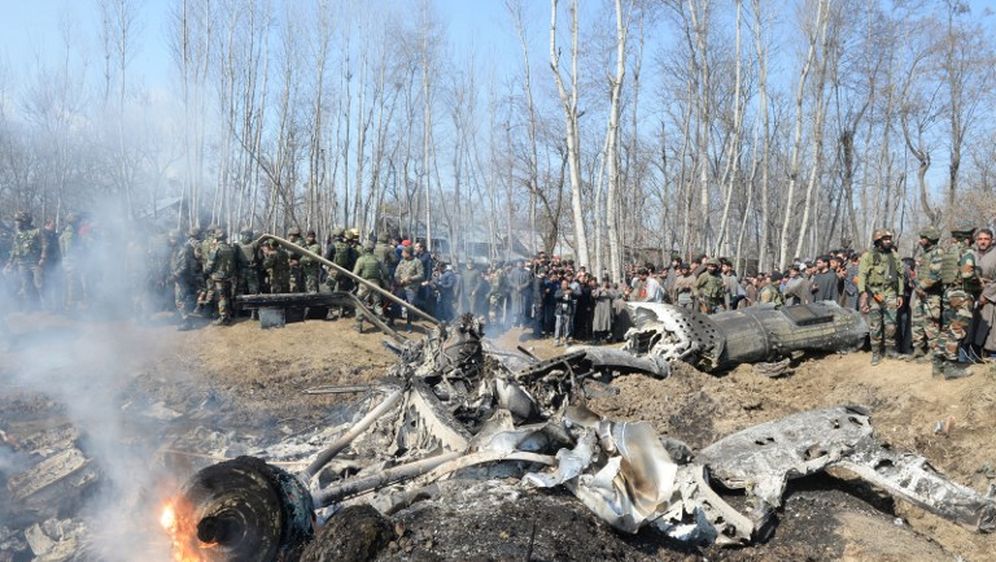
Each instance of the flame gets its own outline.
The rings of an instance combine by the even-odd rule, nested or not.
[[[207,551],[215,545],[203,543],[197,538],[196,527],[193,516],[193,510],[181,500],[170,500],[164,504],[159,517],[159,522],[168,535],[171,543],[174,562],[210,562],[211,559]]]

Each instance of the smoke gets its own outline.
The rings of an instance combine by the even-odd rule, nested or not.
[[[166,424],[146,414],[141,406],[124,408],[135,399],[137,380],[147,370],[150,360],[176,352],[174,341],[163,337],[163,328],[155,329],[143,324],[151,314],[149,303],[161,298],[152,280],[157,268],[148,250],[162,243],[147,224],[144,228],[117,220],[114,212],[96,212],[85,218],[88,240],[82,265],[86,306],[75,318],[52,312],[27,309],[25,299],[3,299],[0,310],[0,387],[24,396],[43,395],[58,405],[47,422],[55,423],[62,417],[80,430],[79,447],[100,472],[95,494],[87,496],[80,512],[59,515],[84,518],[88,527],[87,543],[94,558],[111,562],[141,559],[153,562],[170,560],[167,544],[157,521],[162,483],[168,476],[154,466],[155,452],[165,437]],[[7,477],[25,468],[26,456],[0,446],[0,472]],[[4,510],[0,510],[0,525],[14,526],[25,518],[13,512],[5,521]],[[15,420],[19,412],[0,413],[0,423]],[[60,269],[49,272],[51,282],[58,284]],[[43,306],[57,308],[61,303],[50,298]]]

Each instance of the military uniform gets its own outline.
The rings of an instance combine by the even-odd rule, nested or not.
[[[943,293],[941,299],[941,314],[940,331],[935,348],[935,355],[948,363],[943,374],[947,376],[955,374],[946,370],[959,360],[959,349],[972,322],[975,299],[981,287],[977,273],[974,253],[971,248],[965,241],[958,239],[941,249],[940,272]],[[956,236],[966,233],[965,228],[951,231]],[[967,237],[971,237],[971,229],[967,229]]]
[[[275,240],[270,242],[270,251],[264,256],[262,266],[266,273],[270,294],[287,293],[290,289],[290,272],[289,257],[286,251],[279,247]]]
[[[170,238],[172,249],[170,259],[170,272],[174,287],[174,303],[181,322],[178,329],[188,329],[190,325],[189,316],[194,304],[196,290],[198,266],[194,248],[199,244],[196,238],[196,231],[192,230],[187,241],[181,244],[177,243],[178,233],[171,234]]]
[[[373,254],[383,265],[385,269],[385,273],[390,276],[398,262],[398,257],[394,246],[387,242],[387,238],[385,237],[378,241],[373,250]]]
[[[33,308],[38,305],[43,281],[42,263],[45,259],[45,244],[39,228],[33,228],[31,216],[24,212],[18,212],[15,216],[16,227],[7,267],[13,270],[16,276],[18,288],[17,295],[21,304]]]
[[[260,263],[259,249],[253,239],[253,231],[244,228],[241,233],[240,242],[235,246],[238,278],[236,289],[236,294],[260,294],[260,273],[259,269]]]
[[[303,271],[301,264],[301,255],[293,251],[288,251],[288,259],[289,291],[293,293],[305,291]],[[288,230],[288,241],[299,246],[303,246],[303,241],[300,235],[300,228],[294,227]]]
[[[706,262],[707,266],[715,266],[715,269],[711,271],[707,270],[700,273],[696,279],[695,286],[695,296],[698,297],[700,310],[705,313],[714,313],[722,310],[724,303],[725,286],[718,270],[719,266],[718,260],[711,259]]]
[[[321,264],[317,259],[301,254],[300,261],[305,290],[310,293],[318,293],[319,289],[321,270]],[[314,239],[314,231],[309,231],[308,236],[305,241],[301,244],[307,250],[321,257],[322,251],[321,244]]]
[[[915,276],[913,280],[914,291],[910,305],[911,313],[911,340],[914,358],[918,359],[932,353],[940,331],[943,285],[941,281],[941,254],[937,244],[940,234],[936,229],[928,228],[920,231],[920,237],[928,242],[922,242],[924,251],[915,259]]]
[[[380,287],[384,287],[386,279],[386,274],[383,264],[372,252],[374,248],[372,244],[368,244],[362,251],[354,266],[352,273],[373,285]],[[380,293],[363,284],[359,284],[357,297],[369,307],[378,316],[382,314],[381,307],[381,297]],[[362,331],[362,315],[357,314],[357,328]]]
[[[352,271],[356,262],[356,253],[354,249],[343,236],[340,234],[336,236],[336,240],[333,245],[331,259],[336,265],[345,270]],[[331,289],[335,291],[350,291],[352,288],[352,281],[348,276],[336,270],[329,278],[329,284]]]
[[[232,296],[233,282],[236,277],[236,250],[227,242],[225,232],[220,231],[216,232],[216,240],[212,247],[208,258],[205,272],[209,277],[211,284],[209,291],[211,300],[216,302],[219,316],[218,323],[223,324],[230,322],[231,316],[230,300]]]
[[[872,362],[877,364],[881,349],[891,351],[894,345],[897,325],[897,313],[903,282],[903,264],[894,250],[885,251],[877,245],[863,254],[859,261],[858,290],[868,308],[867,316],[873,357]],[[886,236],[891,237],[887,230],[876,230],[875,242]]]

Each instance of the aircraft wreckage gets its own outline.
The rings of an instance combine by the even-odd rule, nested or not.
[[[670,539],[689,545],[746,545],[769,537],[788,481],[832,468],[845,471],[888,493],[973,530],[987,533],[996,529],[996,498],[948,480],[919,455],[893,450],[876,439],[867,409],[848,405],[803,412],[734,433],[695,453],[682,442],[658,435],[649,423],[612,421],[599,416],[584,405],[589,397],[604,391],[614,374],[635,372],[657,377],[669,376],[671,362],[682,360],[714,371],[742,361],[768,361],[800,349],[835,350],[857,346],[865,328],[858,314],[827,304],[718,314],[710,317],[664,305],[633,305],[634,326],[625,349],[581,347],[543,362],[525,353],[494,350],[483,338],[483,326],[470,315],[434,330],[424,340],[388,344],[400,356],[383,381],[356,405],[355,414],[347,423],[288,438],[258,453],[261,458],[244,456],[208,467],[195,474],[164,510],[162,522],[170,534],[177,560],[296,560],[314,535],[315,523],[351,505],[366,504],[385,514],[397,513],[434,494],[443,480],[466,481],[466,490],[490,481],[498,488],[514,478],[522,488],[564,488],[599,518],[625,534],[651,526]],[[745,489],[749,501],[746,513],[733,508],[713,487],[717,483],[725,489]],[[292,475],[273,464],[306,460],[306,469]]]

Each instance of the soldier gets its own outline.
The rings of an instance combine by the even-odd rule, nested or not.
[[[187,330],[191,329],[190,314],[195,296],[198,269],[195,248],[198,244],[197,236],[200,231],[195,228],[188,230],[188,238],[185,243],[179,244],[179,231],[174,230],[169,233],[168,242],[171,249],[170,262],[170,274],[174,287],[174,301],[179,319],[178,330]]]
[[[873,234],[873,246],[861,256],[859,263],[858,286],[860,311],[868,317],[872,353],[871,364],[876,365],[880,362],[882,353],[886,352],[891,356],[897,355],[894,349],[896,330],[897,311],[902,304],[902,291],[903,287],[902,264],[895,251],[892,233],[885,229],[876,229]]]
[[[695,285],[695,294],[699,301],[699,308],[704,313],[711,314],[722,310],[724,302],[724,286],[722,278],[719,273],[720,264],[718,260],[714,258],[710,258],[705,261],[706,269],[696,278]]]
[[[42,284],[42,268],[47,259],[45,241],[39,230],[32,225],[32,216],[27,211],[18,211],[14,217],[16,229],[8,261],[5,267],[5,271],[14,271],[17,281],[19,302],[24,306],[33,309],[38,306]]]
[[[923,362],[928,356],[933,355],[933,348],[940,330],[941,312],[941,304],[943,288],[941,281],[941,256],[937,244],[941,236],[939,230],[931,226],[923,229],[919,233],[919,245],[922,251],[915,261],[913,272],[913,293],[911,307],[911,342],[913,349],[913,361]],[[939,357],[934,358],[934,376],[941,376],[943,369],[943,365]]]
[[[227,236],[224,230],[219,228],[215,232],[215,242],[211,248],[205,272],[211,281],[211,290],[212,300],[216,300],[218,315],[215,325],[230,325],[231,317],[230,300],[232,296],[233,281],[236,277],[236,250],[227,241]]]
[[[402,252],[402,259],[395,271],[395,282],[404,292],[405,299],[411,306],[416,300],[418,291],[422,282],[425,278],[425,274],[423,270],[422,262],[414,257],[411,247],[405,247]],[[407,309],[402,309],[403,318],[406,318],[408,331],[412,331],[411,318],[412,316]]]
[[[941,251],[940,266],[940,275],[943,291],[941,302],[941,316],[940,333],[935,345],[935,357],[939,359],[938,366],[935,371],[947,378],[958,378],[967,374],[960,360],[960,347],[972,322],[975,300],[980,291],[980,286],[974,254],[971,247],[974,228],[971,224],[962,223],[951,228],[951,241]]]
[[[386,273],[382,263],[373,253],[375,247],[373,241],[368,241],[362,248],[360,257],[356,261],[352,272],[372,285],[383,288],[386,284]],[[382,316],[381,301],[380,293],[363,284],[359,284],[357,297],[378,316]],[[356,314],[356,325],[357,331],[362,332],[363,314]]]
[[[346,238],[352,238],[352,233],[338,227],[333,233],[333,245],[328,249],[326,257],[343,270],[353,271],[356,261],[356,251]],[[327,282],[332,291],[349,292],[353,287],[352,279],[339,270],[330,271]],[[345,315],[345,310],[341,308],[329,308],[327,320],[335,320]]]
[[[83,250],[82,241],[78,232],[79,216],[75,213],[70,213],[66,218],[67,223],[59,237],[59,242],[65,286],[64,308],[69,312],[73,312],[82,304],[83,288],[81,266],[82,266]],[[177,240],[180,234],[176,232]]]
[[[260,294],[260,253],[254,238],[254,233],[250,227],[242,227],[240,234],[240,240],[236,248],[236,256],[238,279],[236,290],[236,294]]]
[[[289,292],[290,276],[289,255],[279,245],[278,241],[270,239],[263,247],[263,258],[262,267],[266,274],[270,294],[286,293]]]
[[[301,263],[301,255],[293,251],[289,253],[289,291],[293,293],[305,291],[303,273]],[[287,238],[289,242],[298,245],[302,245],[301,232],[298,227],[291,227],[287,233]]]
[[[305,290],[309,293],[318,293],[321,270],[321,263],[316,259],[306,255],[301,255],[300,262],[304,279],[304,284]],[[310,229],[306,234],[306,237],[302,247],[321,257],[322,251],[321,244],[317,242],[316,232]]]
[[[387,233],[382,233],[379,237],[372,254],[383,264],[387,276],[391,277],[398,262],[397,254],[394,247],[390,242]]]
[[[213,285],[208,270],[208,263],[211,253],[216,242],[215,236],[219,229],[218,225],[212,224],[202,232],[202,237],[197,246],[197,255],[200,268],[200,281],[197,293],[197,305],[195,309],[195,314],[211,316],[214,305]]]
[[[758,293],[758,302],[764,304],[772,304],[776,309],[781,308],[784,304],[784,298],[780,290],[780,285],[782,278],[782,273],[775,271],[766,277],[761,277],[762,281],[762,285]]]

